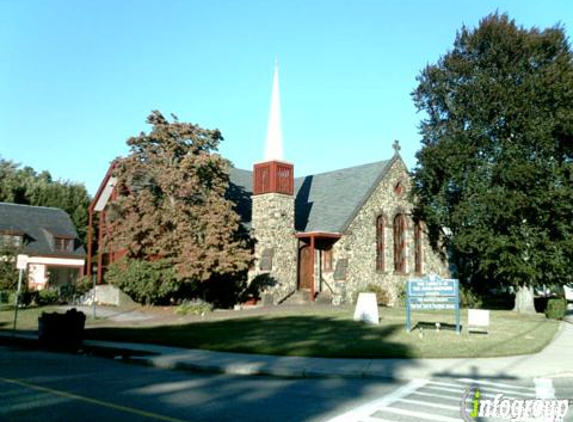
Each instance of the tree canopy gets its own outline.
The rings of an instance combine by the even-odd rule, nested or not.
[[[526,286],[572,282],[573,232],[573,56],[563,27],[556,26],[544,30],[520,27],[506,15],[496,13],[485,17],[474,30],[464,26],[457,34],[453,48],[433,64],[428,65],[417,77],[418,85],[412,95],[417,109],[426,115],[421,124],[422,148],[417,155],[418,164],[413,173],[418,218],[426,220],[434,246],[443,241],[451,253],[462,279],[483,286],[503,285]]]
[[[173,121],[168,121],[159,111],[153,111],[146,121],[153,126],[151,131],[131,138],[126,142],[131,150],[127,157],[118,159],[116,170],[118,199],[111,204],[109,215],[111,219],[112,245],[116,250],[125,248],[128,258],[139,260],[153,260],[160,259],[175,269],[177,278],[181,281],[206,281],[221,275],[232,276],[247,270],[252,255],[240,235],[240,218],[234,210],[234,204],[225,197],[229,184],[228,170],[230,163],[215,152],[223,137],[218,130],[207,130],[193,124],[181,122],[173,115]]]
[[[39,173],[29,166],[23,167],[11,161],[0,158],[0,202],[4,202],[38,206],[56,207],[62,209],[68,213],[76,227],[81,240],[86,244],[86,239],[88,220],[88,208],[91,201],[84,184],[67,181],[54,180],[48,171],[43,171]]]

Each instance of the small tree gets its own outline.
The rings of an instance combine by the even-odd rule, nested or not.
[[[240,218],[233,209],[234,204],[224,197],[229,185],[229,162],[216,153],[219,142],[223,139],[219,131],[204,129],[196,125],[180,122],[174,115],[171,123],[159,111],[153,111],[146,121],[153,126],[151,131],[131,138],[127,141],[131,154],[119,160],[116,168],[118,199],[112,203],[110,212],[114,249],[126,249],[128,259],[151,260],[158,259],[174,268],[179,281],[207,281],[215,276],[235,277],[247,269],[252,255],[239,235]]]
[[[543,30],[519,27],[505,15],[492,14],[481,21],[476,29],[463,28],[457,35],[453,48],[435,64],[427,66],[418,77],[419,84],[413,95],[417,108],[428,114],[421,124],[422,148],[417,155],[418,165],[414,172],[414,193],[418,201],[417,214],[427,222],[434,244],[443,239],[451,250],[461,278],[477,286],[513,286],[517,288],[516,311],[533,311],[533,290],[534,285],[572,282],[571,259],[573,255],[573,56],[563,29],[559,26]]]
[[[16,291],[18,280],[18,271],[16,268],[16,255],[20,252],[20,248],[4,244],[0,238],[0,291]]]

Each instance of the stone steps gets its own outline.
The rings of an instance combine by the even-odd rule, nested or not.
[[[324,293],[319,293],[316,295],[315,302],[310,301],[309,292],[306,290],[297,290],[285,300],[280,305],[307,305],[315,303],[316,304],[332,304],[332,296],[328,294]]]

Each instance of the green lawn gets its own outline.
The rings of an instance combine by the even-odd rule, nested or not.
[[[42,312],[53,312],[57,311],[57,306],[47,306],[45,307],[41,307],[24,309],[20,309],[18,313],[18,319],[17,330],[36,330],[38,327],[38,318]],[[11,308],[0,311],[0,329],[5,330],[9,329],[11,330],[13,326],[14,309]]]
[[[546,319],[543,315],[521,315],[508,311],[492,311],[489,334],[469,334],[464,329],[459,336],[453,330],[454,317],[452,312],[413,312],[413,326],[418,323],[424,327],[421,332],[418,327],[410,333],[404,332],[405,310],[400,308],[381,309],[381,325],[369,326],[352,321],[352,310],[336,308],[322,308],[318,311],[311,308],[296,309],[290,308],[252,316],[151,327],[131,327],[121,326],[100,328],[92,326],[87,331],[87,338],[127,342],[142,342],[181,347],[236,352],[297,356],[341,357],[354,358],[411,358],[424,357],[441,358],[462,357],[466,358],[503,356],[538,352],[551,341],[558,327],[558,322]],[[43,308],[20,312],[19,329],[36,329],[39,312],[54,310]],[[10,329],[13,313],[0,311],[0,329]],[[440,322],[448,328],[436,333],[434,322]],[[467,312],[462,311],[462,322],[467,320]]]
[[[48,312],[46,313],[54,312],[63,313],[62,307],[58,305],[52,305],[54,306],[32,307],[19,310],[18,314],[17,329],[24,331],[38,330],[38,319],[42,312]],[[11,330],[13,326],[14,310],[10,309],[0,310],[0,330]],[[87,315],[86,324],[92,325],[96,325],[100,323],[105,323],[105,319],[100,319],[92,320],[91,315]]]
[[[494,357],[538,352],[551,341],[559,325],[541,315],[524,316],[507,311],[492,311],[489,334],[468,334],[465,330],[458,336],[452,329],[436,332],[431,323],[438,321],[448,324],[454,324],[453,312],[415,312],[413,322],[425,322],[427,328],[406,333],[404,325],[405,313],[404,309],[385,309],[381,310],[382,322],[379,326],[368,326],[352,321],[352,311],[335,309],[319,312],[308,311],[297,315],[293,311],[252,317],[145,328],[93,328],[88,331],[88,338],[134,342],[144,342],[182,347],[223,351],[279,355],[360,358],[398,358],[431,357],[440,358],[463,357]],[[467,321],[467,315],[464,311],[462,321]]]

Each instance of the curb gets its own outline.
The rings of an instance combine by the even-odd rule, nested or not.
[[[141,365],[163,369],[172,370],[180,370],[203,373],[214,373],[237,376],[266,376],[295,379],[303,379],[308,378],[312,379],[339,378],[362,379],[372,379],[395,380],[399,379],[406,380],[410,378],[391,376],[380,373],[370,373],[367,371],[363,371],[340,373],[335,373],[318,370],[306,369],[289,370],[285,368],[255,368],[255,364],[241,364],[221,365],[199,364],[194,363],[177,361],[173,362],[161,360],[161,356],[157,357],[136,356],[129,358],[128,362]]]
[[[191,350],[180,348],[132,343],[123,343],[89,340],[85,340],[81,348],[81,352],[107,358],[112,358],[123,362],[170,370],[180,370],[201,373],[213,373],[237,376],[267,376],[294,379],[315,378],[339,378],[393,380],[410,380],[418,377],[451,378],[456,373],[440,372],[438,367],[433,367],[434,363],[421,359],[403,360],[351,359],[334,360],[315,358],[237,354],[202,350]],[[40,349],[37,335],[30,333],[19,333],[13,336],[11,331],[0,331],[0,345],[12,345]],[[569,369],[556,372],[554,368],[547,368],[548,373],[510,373],[514,379],[529,379],[533,377],[562,377],[571,373]],[[561,334],[566,324],[572,321],[565,321],[559,327],[555,339]],[[420,375],[416,375],[415,365],[419,365]]]

